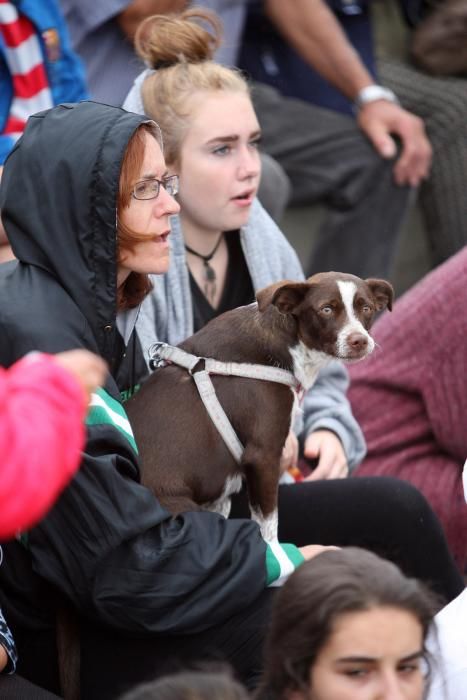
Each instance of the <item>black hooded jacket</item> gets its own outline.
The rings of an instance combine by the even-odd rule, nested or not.
[[[266,546],[255,523],[244,520],[229,520],[210,512],[188,513],[173,519],[146,488],[140,485],[137,453],[129,436],[98,406],[88,427],[88,439],[80,470],[47,517],[28,533],[27,549],[15,542],[6,547],[4,566],[0,567],[1,602],[13,625],[37,628],[50,623],[41,590],[58,589],[85,616],[112,627],[134,633],[193,633],[222,622],[258,597],[266,583]],[[120,166],[129,139],[144,117],[88,101],[75,105],[63,105],[31,117],[24,133],[6,162],[0,198],[3,222],[19,264],[5,266],[0,275],[0,365],[8,366],[30,350],[54,352],[82,346],[103,356],[116,373],[124,345],[116,327],[116,204]],[[99,397],[124,419],[117,385],[111,376]],[[25,577],[18,560],[25,556],[32,572]]]

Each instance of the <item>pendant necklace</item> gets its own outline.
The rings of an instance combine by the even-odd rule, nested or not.
[[[199,258],[202,259],[204,266],[204,293],[211,303],[214,298],[216,293],[216,272],[210,264],[211,261],[218,249],[223,238],[223,233],[222,231],[212,251],[208,255],[204,255],[196,251],[186,244],[185,245],[186,251]]]

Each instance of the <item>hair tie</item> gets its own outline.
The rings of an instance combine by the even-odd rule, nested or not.
[[[159,70],[171,67],[179,63],[179,58],[172,60],[161,60],[151,64],[151,68],[156,71]]]

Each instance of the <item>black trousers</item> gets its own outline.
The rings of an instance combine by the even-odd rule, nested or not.
[[[365,478],[305,483],[280,487],[279,506],[279,533],[281,541],[302,545],[315,543],[365,547],[397,562],[408,575],[415,576],[432,585],[448,601],[457,596],[464,587],[462,579],[448,550],[440,524],[423,496],[408,483],[391,478],[370,477]],[[82,697],[88,700],[104,700],[118,697],[118,693],[137,683],[183,667],[196,665],[207,660],[226,660],[232,664],[240,679],[251,689],[256,685],[261,667],[263,639],[267,628],[274,591],[266,590],[254,603],[223,623],[201,634],[155,637],[135,637],[97,628],[89,623],[85,624],[82,634]],[[248,511],[246,500],[241,495],[233,508],[232,517],[246,516]]]
[[[11,675],[0,675],[0,698],[3,700],[60,700],[58,696],[33,684],[16,674]]]

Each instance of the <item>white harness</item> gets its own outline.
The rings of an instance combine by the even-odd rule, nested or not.
[[[149,350],[150,368],[155,369],[165,366],[169,362],[185,368],[195,381],[200,396],[210,417],[235,460],[240,463],[244,448],[217,397],[216,392],[209,375],[214,374],[229,376],[237,376],[275,382],[291,387],[295,392],[299,393],[301,385],[292,372],[271,366],[245,363],[227,362],[221,362],[211,358],[198,357],[179,348],[162,342],[157,342]],[[204,362],[204,368],[195,369],[199,362]]]

